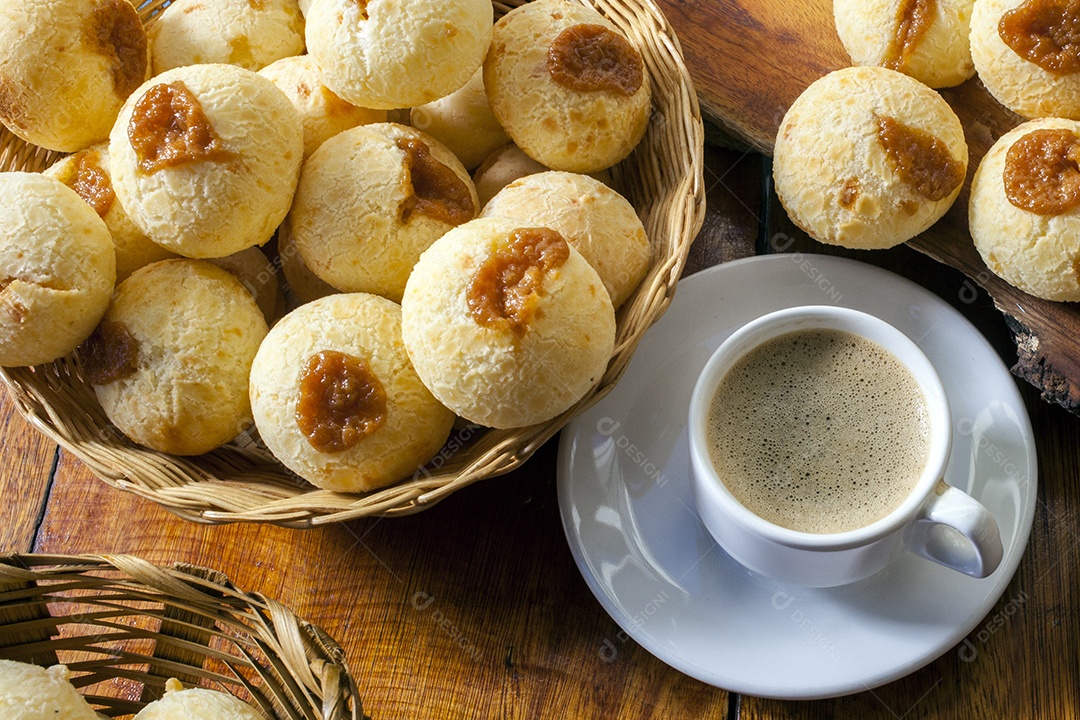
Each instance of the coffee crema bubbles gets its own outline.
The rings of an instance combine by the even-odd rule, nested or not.
[[[861,336],[840,330],[810,329],[787,333],[761,344],[739,359],[723,378],[711,402],[706,429],[708,451],[719,478],[740,503],[756,515],[779,526],[808,533],[839,533],[864,527],[888,515],[908,497],[921,476],[928,458],[931,432],[927,402],[911,371],[885,348]]]

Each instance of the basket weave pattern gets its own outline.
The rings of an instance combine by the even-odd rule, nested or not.
[[[574,0],[596,8],[622,30],[641,51],[653,88],[653,113],[647,133],[633,155],[612,169],[614,184],[637,209],[653,246],[653,263],[637,291],[618,313],[615,350],[606,372],[596,388],[571,409],[547,423],[514,430],[463,429],[455,432],[436,460],[402,483],[363,495],[321,491],[297,479],[249,438],[196,458],[180,458],[151,451],[127,440],[106,418],[90,387],[82,381],[77,361],[71,357],[37,368],[0,369],[0,378],[8,385],[18,409],[33,425],[83,461],[98,476],[110,485],[147,497],[190,520],[212,523],[244,521],[303,527],[374,515],[402,515],[420,511],[468,484],[514,470],[571,419],[609,391],[622,374],[642,334],[665,312],[704,214],[703,161],[703,131],[697,100],[674,33],[653,0]],[[31,147],[0,126],[0,170],[41,171],[60,155]],[[169,1],[157,0],[139,5],[144,21],[149,23]],[[496,18],[525,2],[493,3]]]
[[[278,720],[362,720],[363,715],[357,687],[347,667],[342,649],[322,630],[297,618],[290,610],[263,595],[243,593],[218,572],[186,564],[162,569],[136,557],[0,555],[0,658],[48,666],[59,662],[68,665],[73,683],[98,710],[109,717],[130,715],[164,694],[165,680],[175,677],[185,684],[230,692],[256,705],[266,717]]]

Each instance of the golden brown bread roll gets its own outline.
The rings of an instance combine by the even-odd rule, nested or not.
[[[1013,285],[1035,296],[1051,300],[1080,301],[1080,176],[1076,162],[1080,155],[1080,121],[1046,118],[1025,123],[1000,138],[985,155],[973,178],[969,206],[969,228],[976,246],[990,270]]]
[[[67,152],[77,151],[107,138],[124,100],[149,76],[148,44],[141,20],[133,5],[125,0],[0,0],[0,121],[17,136],[36,146]]]
[[[1028,0],[978,0],[973,8],[970,41],[972,58],[980,79],[990,93],[1007,108],[1027,118],[1049,117],[1053,116],[1080,119],[1080,62],[1077,56],[1077,45],[1070,38],[1080,18],[1080,8],[1073,3],[1051,6],[1049,13],[1039,10],[1044,3]]]
[[[928,228],[948,210],[960,192],[966,173],[968,154],[962,126],[950,107],[936,92],[904,74],[880,67],[855,67],[836,71],[811,84],[789,109],[780,126],[774,149],[773,174],[778,195],[792,220],[815,239],[825,243],[864,249],[888,248],[908,240]]]
[[[969,39],[973,0],[936,0],[932,2],[912,2],[908,0],[834,0],[834,16],[837,32],[853,63],[857,65],[877,65],[902,72],[933,88],[951,87],[963,82],[974,74]]]
[[[410,125],[434,137],[454,152],[468,170],[474,170],[494,151],[510,143],[509,138],[491,111],[484,87],[482,70],[478,69],[462,88],[447,96],[412,109],[410,113]]]
[[[77,192],[99,215],[105,222],[111,235],[116,254],[116,281],[121,282],[137,269],[154,262],[175,257],[176,254],[155,243],[136,227],[116,197],[109,172],[108,144],[102,143],[60,159],[43,173],[48,176],[54,177]]]
[[[67,666],[55,665],[47,669],[36,665],[4,659],[0,659],[0,716],[7,720],[101,720],[69,680],[70,674]]]
[[[317,59],[326,85],[344,99],[358,106],[379,109],[407,108],[433,101],[459,89],[482,63],[491,41],[493,10],[490,0],[456,0],[450,3],[437,3],[421,0],[317,0],[308,7],[306,19],[306,39],[309,52]]]
[[[579,252],[552,230],[528,226],[518,219],[480,218],[450,231],[425,251],[409,279],[402,305],[404,342],[416,371],[434,396],[462,418],[494,428],[520,427],[544,422],[567,410],[601,379],[614,347],[615,321],[611,301],[598,275]]]
[[[250,377],[250,393],[254,416],[261,438],[277,458],[296,473],[318,487],[341,492],[365,492],[387,485],[412,475],[440,449],[449,433],[455,417],[426,390],[410,363],[401,338],[401,307],[387,299],[364,293],[337,294],[305,304],[282,319],[267,336],[256,357]]]
[[[173,68],[198,64],[227,63],[256,71],[281,58],[299,55],[304,51],[304,21],[297,0],[212,0],[173,0],[155,20],[148,32],[153,61],[154,74],[160,74]]]
[[[109,169],[117,196],[135,225],[155,242],[180,255],[198,258],[222,257],[268,241],[288,211],[299,174],[303,153],[303,131],[299,115],[287,97],[267,77],[229,64],[187,66],[168,71],[141,86],[126,102],[111,133]]]
[[[251,363],[269,328],[253,297],[233,275],[205,261],[173,258],[141,268],[120,284],[101,324],[78,352],[85,374],[110,421],[132,440],[160,452],[185,455],[203,454],[234,438],[252,423],[247,384]]]
[[[0,366],[29,366],[50,362],[69,353],[90,334],[106,310],[115,284],[115,252],[106,224],[75,192],[55,179],[35,173],[5,172],[0,175],[0,268]]]
[[[495,27],[491,48],[484,63],[484,83],[492,110],[513,141],[533,159],[552,169],[586,173],[606,168],[625,158],[643,137],[651,113],[651,84],[640,53],[619,31],[616,26],[591,7],[559,0],[536,0],[516,8],[501,18]]]
[[[269,79],[289,97],[300,116],[304,130],[304,158],[308,157],[325,141],[343,131],[356,126],[387,121],[386,110],[374,110],[358,107],[343,100],[324,85],[315,59],[309,55],[283,58],[263,68],[259,73]]]
[[[399,301],[409,275],[421,252],[449,229],[475,217],[479,209],[472,181],[455,156],[438,141],[413,128],[389,122],[352,128],[325,142],[305,164],[288,222],[291,239],[310,271],[333,287],[346,292],[368,292]]]
[[[589,176],[571,173],[549,171],[527,176],[508,185],[489,202],[481,213],[481,217],[508,217],[555,230],[577,249],[598,273],[617,310],[636,288],[648,269],[652,252],[646,232],[635,210],[626,199],[599,181]]]

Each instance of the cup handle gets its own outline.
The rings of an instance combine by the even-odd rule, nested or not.
[[[1003,556],[1003,550],[999,529],[993,516],[983,505],[966,493],[940,481],[934,493],[910,526],[906,544],[908,550],[920,556],[973,577],[982,578],[989,576],[998,566]]]

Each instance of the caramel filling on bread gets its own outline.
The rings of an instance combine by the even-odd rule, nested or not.
[[[147,39],[142,22],[134,6],[125,0],[99,0],[89,17],[86,29],[89,43],[96,51],[109,59],[115,91],[118,97],[126,99],[146,78],[148,58],[147,51]]]
[[[323,453],[333,453],[345,451],[376,431],[387,421],[387,397],[383,386],[366,361],[348,354],[333,350],[316,353],[309,358],[302,372],[295,416],[300,429],[314,449]]]
[[[128,127],[128,136],[139,161],[139,168],[147,174],[163,169],[203,160],[215,161],[228,159],[231,155],[224,147],[207,118],[199,101],[189,89],[180,82],[151,86],[136,103]]]
[[[848,177],[840,188],[839,201],[840,206],[846,209],[853,209],[860,195],[861,187],[858,177]]]
[[[549,46],[548,69],[553,80],[558,84],[578,92],[608,91],[623,96],[633,96],[643,84],[643,61],[637,50],[621,35],[601,25],[591,24],[579,24],[562,31]]]
[[[1065,129],[1039,129],[1025,134],[1007,150],[1003,179],[1007,199],[1016,207],[1041,215],[1060,215],[1080,205],[1080,140],[1075,133]]]
[[[1021,4],[1003,14],[998,26],[998,33],[1004,43],[1024,59],[1037,65],[1047,72],[1058,75],[1067,75],[1080,70],[1080,0],[1027,0]]]
[[[481,326],[508,330],[518,337],[524,336],[536,314],[541,292],[546,278],[565,263],[570,253],[566,240],[556,231],[546,228],[519,228],[498,243],[492,253],[475,272],[467,291],[467,302],[474,320]]]
[[[885,151],[888,164],[898,176],[918,194],[932,201],[939,201],[949,196],[964,180],[964,165],[953,158],[944,142],[930,134],[889,117],[878,117],[878,140]]]
[[[886,68],[901,71],[906,67],[909,59],[935,20],[937,11],[937,0],[901,0],[897,10],[897,31],[888,49],[883,63]]]
[[[100,217],[105,217],[115,202],[115,193],[108,175],[101,165],[99,152],[92,150],[83,150],[73,156],[67,172],[58,178],[62,183],[72,189],[86,202],[91,206]]]
[[[476,211],[469,188],[454,172],[451,168],[435,159],[431,154],[428,145],[420,139],[402,139],[396,140],[396,146],[405,153],[405,182],[406,196],[399,206],[400,220],[407,223],[415,212],[455,226],[473,219]]]
[[[104,385],[133,375],[138,368],[139,356],[139,345],[124,323],[107,320],[103,320],[88,338],[78,347],[78,356],[81,362],[84,378],[93,385]]]
[[[359,14],[361,19],[365,20],[369,19],[367,8],[368,0],[352,0],[354,4],[358,7]]]

